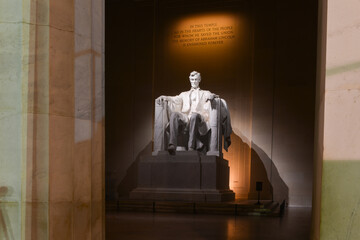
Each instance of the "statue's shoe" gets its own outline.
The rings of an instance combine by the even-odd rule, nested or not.
[[[171,155],[175,155],[176,151],[176,147],[173,145],[169,145],[168,150],[169,154]]]

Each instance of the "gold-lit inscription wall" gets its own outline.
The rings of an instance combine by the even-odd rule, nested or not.
[[[185,47],[207,46],[212,45],[222,45],[228,43],[229,40],[233,40],[235,38],[234,29],[233,25],[223,25],[216,22],[211,22],[207,23],[199,23],[197,24],[193,23],[188,26],[184,26],[184,28],[179,28],[178,30],[174,30],[172,34],[172,43]],[[211,19],[208,20],[211,21]]]

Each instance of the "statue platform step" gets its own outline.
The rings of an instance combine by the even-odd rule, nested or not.
[[[229,170],[228,161],[218,156],[210,156],[204,155],[196,151],[177,152],[176,155],[169,155],[169,153],[164,151],[155,156],[144,156],[138,164],[138,172],[137,187],[130,194],[130,199],[139,200],[171,201],[216,202],[233,201],[235,198],[235,193],[229,189]]]
[[[279,203],[268,200],[262,200],[258,205],[256,200],[238,200],[230,202],[198,202],[176,201],[159,201],[137,200],[120,200],[116,202],[106,202],[106,211],[119,211],[142,212],[172,213],[206,214],[234,215],[237,216],[258,216],[277,217],[281,215],[280,207]]]

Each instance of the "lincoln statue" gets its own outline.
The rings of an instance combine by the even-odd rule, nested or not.
[[[212,133],[213,137],[210,137],[211,131],[216,129],[210,127],[215,124],[217,129],[223,121],[223,135],[227,134],[225,140],[226,150],[230,143],[230,136],[231,130],[230,119],[225,100],[223,104],[217,95],[209,91],[200,89],[201,75],[198,71],[192,71],[189,77],[191,88],[189,91],[183,92],[176,96],[161,96],[156,99],[156,105],[163,105],[165,103],[167,108],[168,122],[163,133],[167,136],[166,145],[168,145],[163,147],[173,156],[179,148],[178,147],[179,135],[186,133],[183,142],[182,150],[186,150],[191,151],[196,150],[205,152],[209,151],[209,141],[215,137],[219,141],[217,133]],[[212,114],[212,110],[216,107],[215,99],[219,100],[218,105],[224,106],[222,111],[218,109],[219,113],[224,112],[223,116],[218,118],[217,115]]]

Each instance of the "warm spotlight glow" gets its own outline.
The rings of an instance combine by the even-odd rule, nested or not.
[[[241,34],[243,27],[243,22],[237,14],[225,13],[215,13],[213,14],[207,14],[195,15],[184,18],[177,21],[169,28],[168,39],[170,50],[182,54],[189,52],[193,52],[209,54],[226,51],[232,51],[238,47],[239,47],[239,39],[241,39]]]

